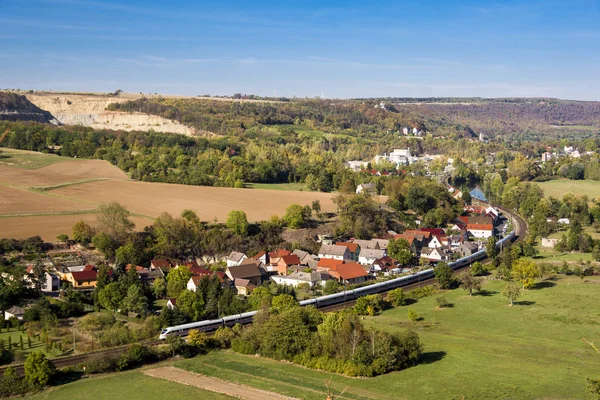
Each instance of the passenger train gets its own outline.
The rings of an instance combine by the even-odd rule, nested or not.
[[[434,277],[434,270],[431,268],[413,274],[396,278],[383,282],[365,286],[333,294],[305,300],[299,302],[299,306],[314,306],[317,308],[321,308],[346,302],[362,296],[385,292],[419,282],[430,279]],[[237,324],[252,324],[253,318],[257,311],[251,311],[245,313],[233,315],[222,318],[191,323],[169,327],[162,330],[159,337],[161,339],[166,339],[168,335],[187,336],[189,331],[195,329],[200,331],[209,332],[215,331],[220,327],[232,327]],[[481,259],[485,258],[486,250],[481,250],[471,255],[462,258],[448,264],[454,270],[459,269]],[[514,230],[498,242],[496,246],[501,247],[513,241],[516,238]]]

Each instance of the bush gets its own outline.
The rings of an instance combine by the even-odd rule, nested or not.
[[[219,327],[215,332],[213,336],[213,340],[222,348],[229,348],[232,340],[236,337],[236,335],[231,328],[227,327]]]
[[[436,298],[436,302],[437,302],[439,308],[444,308],[449,306],[449,304],[447,300],[444,296],[440,296]]]
[[[407,315],[409,320],[414,322],[419,320],[419,316],[416,311],[412,310],[414,309],[409,309]]]
[[[236,352],[239,353],[243,354],[252,355],[256,354],[257,350],[252,343],[248,341],[241,338],[234,338],[231,342],[231,349]]]
[[[138,344],[134,344],[129,347],[125,353],[121,356],[117,365],[117,370],[120,371],[133,368],[138,367],[148,362],[155,360],[154,355],[150,349],[145,346]]]
[[[388,294],[387,299],[392,305],[397,306],[402,306],[406,305],[407,301],[407,297],[403,289],[402,288],[398,288],[398,289],[391,290]]]
[[[94,354],[89,357],[83,364],[86,372],[91,374],[109,372],[116,371],[118,363],[120,358],[119,356],[103,354]]]
[[[432,285],[428,285],[409,291],[407,297],[410,299],[416,300],[433,295],[439,292],[437,288]]]
[[[388,304],[383,298],[380,294],[374,294],[361,297],[357,299],[354,309],[359,315],[376,315],[388,307]]]

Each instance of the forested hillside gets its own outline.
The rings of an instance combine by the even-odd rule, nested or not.
[[[453,139],[462,138],[475,138],[480,132],[499,140],[529,140],[571,138],[584,139],[600,133],[600,103],[567,101],[552,99],[399,99],[321,100],[296,99],[288,102],[255,103],[234,101],[229,102],[200,99],[143,99],[110,105],[108,109],[132,112],[138,111],[174,119],[194,128],[224,135],[243,135],[249,128],[266,125],[293,124],[330,133],[342,134],[365,139],[380,140],[390,133],[400,134],[403,128],[416,128],[424,134]]]

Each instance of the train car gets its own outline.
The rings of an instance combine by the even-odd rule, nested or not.
[[[223,325],[228,327],[232,327],[237,324],[241,324],[243,325],[248,324],[252,322],[255,315],[256,315],[257,311],[251,311],[246,313],[231,315],[233,316],[228,316],[223,318]]]
[[[223,318],[219,318],[221,319],[208,320],[168,327],[162,330],[159,336],[159,339],[166,339],[168,335],[187,336],[188,332],[195,329],[205,332],[210,332],[215,330],[224,325]]]
[[[328,295],[319,297],[315,299],[317,308],[321,308],[327,306],[343,303],[343,302],[355,299],[355,294],[354,290],[350,290]]]
[[[316,306],[317,301],[316,298],[313,298],[305,300],[299,302],[299,305],[302,306],[309,306],[311,305]]]

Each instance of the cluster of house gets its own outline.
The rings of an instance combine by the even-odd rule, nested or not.
[[[596,153],[593,151],[580,152],[579,149],[575,148],[572,146],[564,146],[562,154],[560,151],[560,149],[556,151],[549,147],[545,150],[548,150],[542,154],[541,159],[542,162],[547,162],[553,159],[564,157],[580,158],[584,155],[592,155]]]

